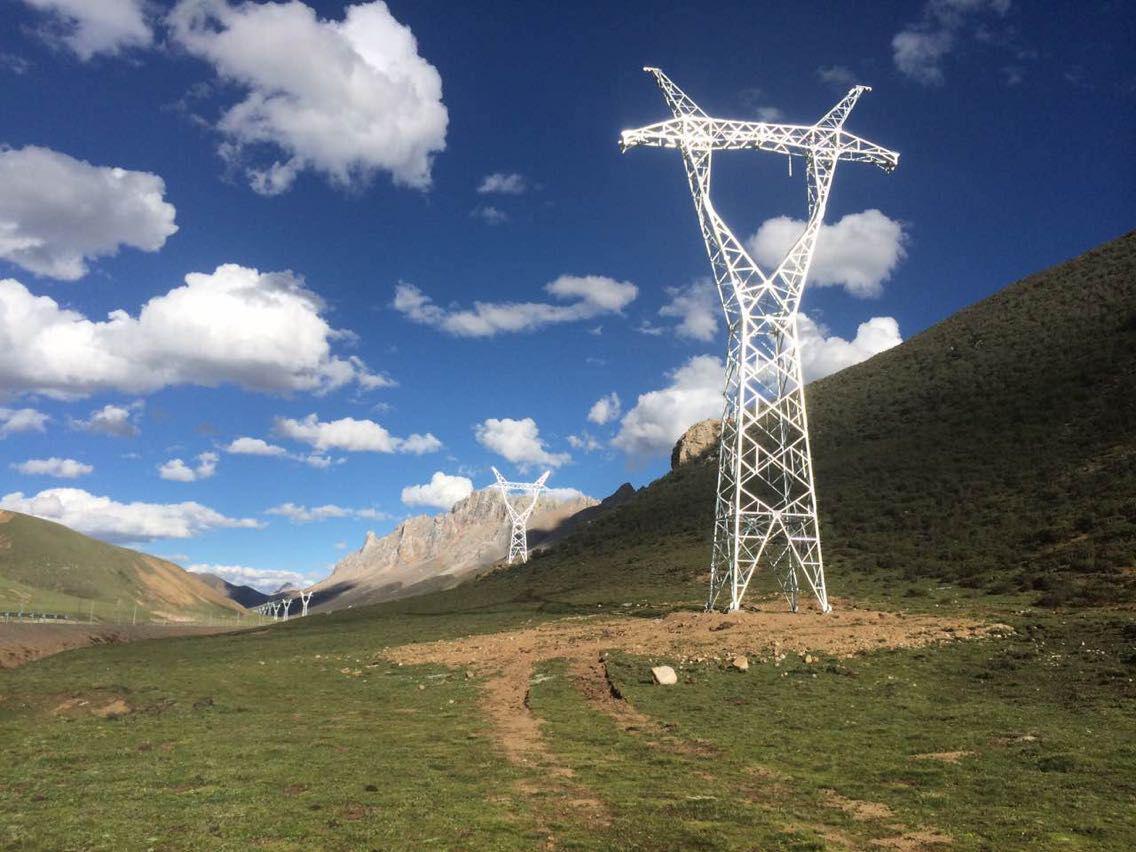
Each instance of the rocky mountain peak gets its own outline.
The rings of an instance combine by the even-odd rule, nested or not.
[[[721,420],[707,419],[692,425],[680,438],[673,448],[671,458],[671,466],[672,470],[689,463],[704,458],[718,443],[721,433]]]

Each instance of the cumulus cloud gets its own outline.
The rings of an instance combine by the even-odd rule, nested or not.
[[[44,432],[46,423],[50,420],[49,415],[32,408],[13,409],[0,407],[0,439],[19,432],[32,431]]]
[[[907,236],[901,223],[873,208],[859,213],[846,215],[835,223],[821,225],[807,283],[819,286],[842,286],[850,294],[861,297],[879,296],[882,286],[906,254]],[[806,227],[806,222],[783,216],[767,219],[749,241],[748,246],[757,263],[771,269],[780,263]]]
[[[259,528],[264,525],[255,519],[230,518],[204,505],[194,502],[163,504],[141,502],[123,503],[76,488],[52,488],[31,496],[16,491],[0,498],[0,508],[32,515],[56,522],[86,534],[112,542],[123,542],[189,538],[216,528]]]
[[[188,566],[187,570],[194,573],[215,575],[235,585],[247,585],[267,594],[273,593],[282,586],[289,584],[298,588],[305,588],[313,583],[312,579],[296,572],[277,569],[267,569],[236,565],[228,565],[212,563],[196,563]]]
[[[839,65],[819,66],[816,72],[819,80],[836,88],[841,89],[849,88],[855,84],[856,80],[856,76],[850,69],[845,66]]]
[[[613,445],[631,456],[642,457],[670,451],[676,441],[693,423],[709,418],[721,417],[723,409],[724,368],[720,360],[714,356],[700,355],[691,358],[683,365],[669,374],[669,384],[662,388],[640,395],[635,405],[622,419],[619,432],[612,441]]]
[[[711,341],[717,332],[719,318],[722,314],[721,301],[715,284],[709,279],[701,279],[684,288],[668,288],[667,292],[671,300],[658,311],[660,316],[677,319],[675,330],[679,336],[700,341]]]
[[[221,153],[232,162],[246,164],[246,174],[254,190],[271,196],[288,190],[300,171],[313,170],[340,187],[364,186],[379,171],[389,173],[395,183],[420,188],[430,186],[432,156],[444,149],[448,115],[442,100],[442,80],[436,69],[420,55],[412,30],[396,21],[383,1],[348,6],[343,21],[322,20],[303,2],[231,4],[228,0],[181,0],[167,17],[173,42],[212,65],[217,75],[243,92],[244,98],[225,111],[216,126],[225,139]],[[280,158],[268,163],[257,156],[266,149],[277,149]]]
[[[637,287],[629,282],[620,282],[604,276],[574,276],[564,275],[544,286],[545,292],[570,304],[523,302],[488,303],[475,301],[473,309],[447,309],[440,306],[413,284],[401,283],[397,285],[393,307],[409,319],[459,337],[486,337],[505,332],[528,332],[547,325],[589,319],[605,314],[618,314],[637,297]]]
[[[68,458],[50,457],[45,459],[29,459],[20,463],[11,463],[11,467],[21,473],[27,475],[42,475],[68,479],[75,479],[93,472],[94,466]]]
[[[48,14],[49,23],[43,34],[51,40],[61,43],[85,61],[98,54],[115,55],[126,48],[149,46],[153,40],[153,34],[144,14],[145,0],[23,0],[27,4]]]
[[[662,388],[640,395],[634,407],[624,416],[612,445],[635,457],[644,457],[669,452],[677,440],[691,425],[704,419],[721,417],[724,406],[723,390],[725,385],[724,366],[718,358],[706,355],[693,356],[681,367],[669,374],[669,383]],[[850,341],[828,333],[828,329],[801,313],[798,322],[803,374],[807,383],[863,361],[902,342],[897,321],[891,317],[874,317],[860,324],[854,338]]]
[[[92,412],[86,420],[71,418],[69,422],[72,428],[117,437],[135,437],[141,432],[135,421],[144,406],[141,401],[137,401],[127,406],[109,404]]]
[[[165,186],[162,178],[152,173],[93,165],[47,148],[28,146],[21,149],[0,149],[0,257],[36,274],[64,280],[77,280],[88,273],[88,260],[115,255],[123,245],[151,252],[157,251],[176,230],[174,206],[164,201]]]
[[[284,448],[267,442],[260,438],[244,437],[238,437],[222,449],[229,454],[285,458],[301,462],[316,468],[328,468],[335,462],[342,462],[343,458],[335,460],[325,454],[317,452],[309,453],[290,453]]]
[[[505,212],[494,206],[490,205],[480,205],[471,210],[471,216],[491,225],[497,225],[508,221],[508,216]]]
[[[238,437],[225,447],[225,451],[232,454],[240,454],[264,456],[282,456],[287,455],[287,451],[282,447],[268,443],[262,439],[249,437]]]
[[[428,506],[449,510],[458,502],[473,494],[473,484],[470,478],[462,476],[452,476],[437,470],[428,483],[409,486],[402,489],[401,501],[408,506]]]
[[[158,467],[159,474],[162,479],[181,482],[191,482],[212,477],[215,473],[219,458],[217,454],[212,452],[203,452],[197,456],[197,465],[192,467],[188,465],[180,458],[171,459]]]
[[[505,173],[497,172],[484,177],[477,190],[478,194],[496,194],[519,195],[527,191],[529,187],[528,183],[522,175],[517,173]]]
[[[228,263],[210,273],[187,274],[184,285],[147,301],[136,318],[121,310],[112,311],[105,321],[93,321],[45,296],[34,296],[20,282],[10,279],[0,281],[0,390],[34,392],[60,398],[72,398],[107,390],[141,393],[181,384],[212,386],[234,384],[248,389],[272,392],[303,391],[325,392],[353,382],[366,389],[392,384],[388,378],[371,373],[359,358],[334,356],[331,343],[348,335],[331,327],[322,315],[324,305],[302,278],[290,272],[267,273]]]
[[[972,23],[984,17],[1002,17],[1009,9],[1011,0],[929,0],[924,5],[920,20],[906,27],[892,38],[893,60],[898,70],[910,79],[928,86],[941,85],[945,82],[944,61],[956,48]]]
[[[586,431],[578,435],[568,435],[566,439],[568,443],[573,449],[582,450],[587,453],[602,449],[602,443]]]
[[[587,421],[602,425],[617,419],[621,412],[621,402],[617,393],[613,391],[597,400],[590,409],[587,415]]]
[[[532,418],[514,419],[506,418],[500,419],[490,418],[475,426],[475,437],[482,446],[514,463],[522,470],[538,465],[555,468],[567,463],[571,458],[568,453],[550,453],[540,437],[536,422]]]
[[[347,508],[332,504],[309,507],[288,502],[265,510],[265,514],[285,517],[295,524],[303,524],[318,521],[341,518],[358,518],[378,520],[385,520],[391,518],[387,514],[373,508]]]
[[[440,450],[443,444],[432,434],[413,434],[405,438],[393,436],[381,425],[371,420],[348,417],[326,422],[320,420],[316,414],[312,413],[301,419],[277,417],[275,425],[275,432],[283,437],[306,443],[321,451],[332,449],[356,452],[403,453],[419,455]]]
[[[826,336],[827,329],[802,313],[798,318],[798,330],[801,347],[802,368],[806,382],[818,379],[863,361],[903,342],[897,320],[891,317],[874,317],[859,325],[855,336],[851,341],[835,336]]]

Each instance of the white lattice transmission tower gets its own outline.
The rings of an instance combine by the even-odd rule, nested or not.
[[[499,489],[511,524],[511,530],[508,563],[512,564],[517,561],[528,562],[527,534],[527,523],[536,507],[539,496],[551,471],[547,471],[532,483],[511,482],[505,479],[496,468],[491,467],[496,479],[495,487]]]
[[[875,164],[888,173],[896,167],[899,155],[845,131],[843,124],[867,86],[856,86],[814,125],[794,125],[710,118],[658,68],[645,68],[654,77],[674,117],[622,134],[622,150],[641,145],[680,150],[729,332],[708,609],[714,609],[724,592],[727,610],[737,610],[756,571],[773,572],[794,612],[802,586],[814,595],[822,612],[831,610],[826,590],[805,405],[797,317],[838,160]],[[711,165],[714,150],[761,150],[790,156],[804,159],[810,212],[805,228],[779,265],[769,273],[762,270],[718,214],[711,201]]]

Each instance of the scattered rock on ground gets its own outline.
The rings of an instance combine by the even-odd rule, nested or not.
[[[663,685],[673,685],[677,683],[677,675],[673,668],[669,666],[664,665],[651,668],[653,678],[656,684]]]
[[[731,663],[731,667],[742,672],[748,671],[749,666],[748,657],[741,655],[734,657]]]

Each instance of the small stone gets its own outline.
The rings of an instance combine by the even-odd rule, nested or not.
[[[735,657],[730,664],[732,668],[743,672],[748,671],[749,666],[749,662],[746,656],[739,655]]]
[[[425,684],[418,684],[416,689],[421,690],[425,690],[426,688]]]
[[[664,665],[652,667],[651,672],[655,683],[661,685],[673,685],[677,683],[677,675],[673,668],[669,666]]]
[[[806,664],[813,664],[817,662],[816,658],[809,654],[806,654],[804,660]]]

